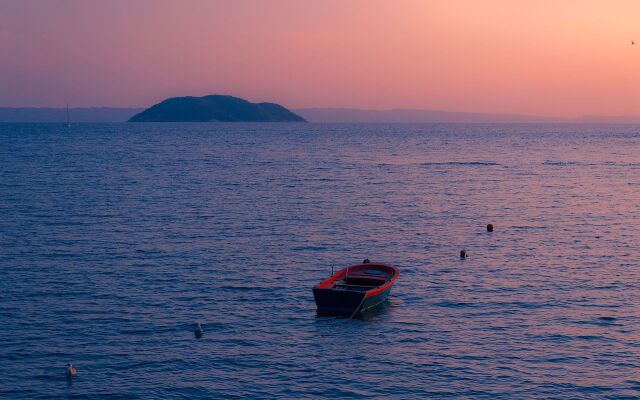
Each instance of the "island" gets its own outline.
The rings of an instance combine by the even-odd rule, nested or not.
[[[305,119],[278,104],[272,103],[252,103],[243,99],[226,95],[210,95],[201,97],[177,97],[167,99],[146,109],[130,118],[128,122],[208,122],[212,121],[229,122],[306,122]]]

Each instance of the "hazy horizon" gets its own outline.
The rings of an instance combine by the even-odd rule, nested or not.
[[[640,47],[630,45],[634,38],[640,39],[640,29],[634,16],[640,12],[640,3],[622,1],[611,4],[595,1],[553,3],[496,1],[464,1],[453,4],[445,1],[332,1],[304,3],[291,0],[257,1],[94,1],[69,0],[44,2],[0,0],[0,103],[0,107],[60,107],[68,103],[74,106],[145,107],[167,97],[227,93],[253,101],[272,101],[293,108],[422,109],[464,112],[575,117],[583,115],[638,115],[640,100],[640,76],[634,72],[640,67]]]
[[[572,118],[553,117],[536,115],[462,112],[421,109],[388,109],[384,110],[344,108],[294,108],[290,110],[310,122],[323,123],[418,123],[469,123],[510,124],[514,123],[537,124],[571,123],[588,124],[640,124],[640,116],[635,115],[623,116],[588,115]],[[22,108],[0,107],[0,122],[65,122],[67,118],[67,112],[65,107],[26,107]],[[120,108],[96,106],[98,107],[69,107],[72,122],[124,122],[146,108]]]

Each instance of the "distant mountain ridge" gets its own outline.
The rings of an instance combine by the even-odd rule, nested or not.
[[[25,107],[21,108],[0,108],[0,122],[9,122],[56,123],[61,123],[66,121],[67,115],[66,108],[52,108],[48,107],[30,108]],[[102,107],[81,107],[79,108],[70,108],[69,111],[71,122],[78,123],[87,123],[91,122],[95,123],[122,122],[126,121],[134,115],[143,110],[140,108],[124,108]]]
[[[505,123],[574,123],[597,124],[640,124],[640,116],[583,116],[576,118],[564,118],[530,115],[464,112],[416,109],[395,109],[383,110],[336,108],[302,108],[292,110],[311,122],[358,123],[494,123],[498,124]]]
[[[535,123],[568,122],[568,120],[557,118],[540,116],[509,114],[491,114],[468,112],[410,109],[371,110],[365,109],[331,108],[306,108],[293,110],[311,122],[351,122],[374,123]]]
[[[605,124],[640,124],[640,116],[617,116],[595,115],[586,115],[579,118],[575,119],[576,122],[586,123]]]
[[[207,122],[211,121],[230,122],[306,122],[305,119],[278,104],[265,102],[261,103],[253,103],[240,98],[224,95],[210,95],[201,97],[176,97],[167,99],[131,117],[128,122]]]

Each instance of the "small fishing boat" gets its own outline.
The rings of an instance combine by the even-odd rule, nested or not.
[[[319,315],[354,315],[374,307],[385,301],[392,287],[399,275],[399,268],[379,263],[365,263],[350,266],[335,273],[331,277],[315,286],[313,292]]]

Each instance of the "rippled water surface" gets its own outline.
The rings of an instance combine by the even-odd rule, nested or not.
[[[145,124],[77,125],[67,130],[57,125],[0,125],[0,399],[119,398],[125,399],[240,398],[639,398],[640,388],[640,126],[389,125],[255,124]],[[402,272],[386,306],[358,320],[316,318],[311,288],[336,268],[367,258],[397,265]],[[64,378],[65,363],[74,362],[80,374],[70,383]],[[203,322],[204,338],[194,339],[193,322]],[[457,255],[464,247],[470,256],[462,262]],[[493,234],[484,232],[488,221],[497,227]]]

